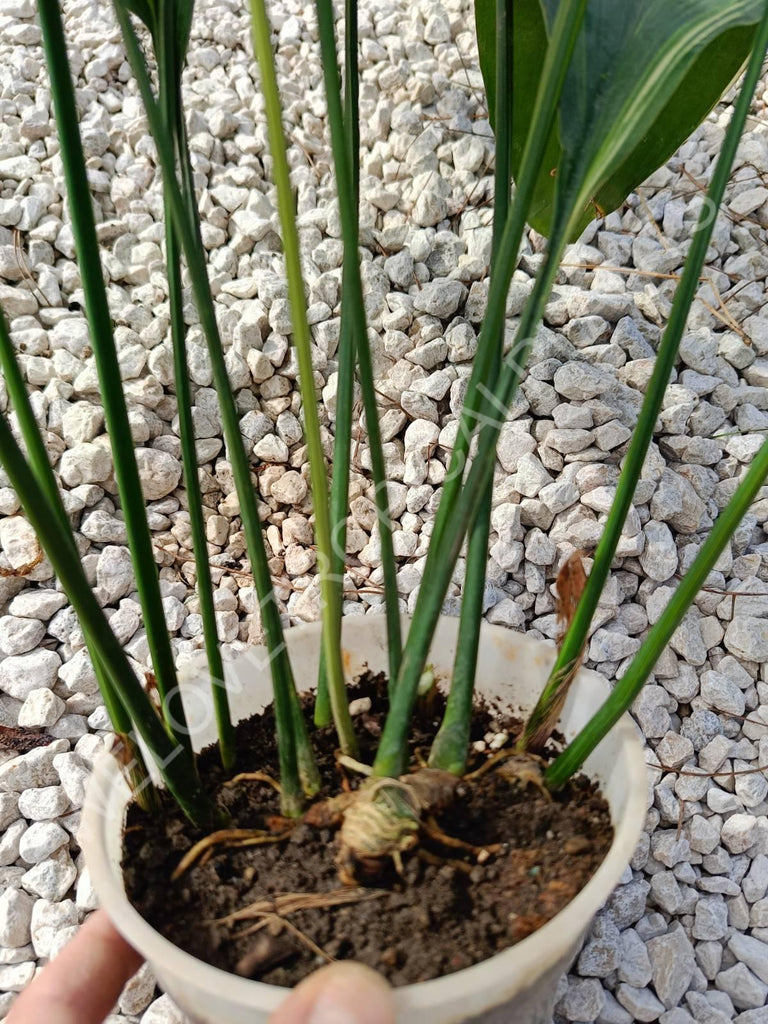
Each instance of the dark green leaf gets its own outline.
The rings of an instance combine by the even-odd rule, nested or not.
[[[190,37],[194,6],[194,0],[114,0],[121,9],[135,15],[147,28],[151,34],[157,60],[171,60],[175,78],[179,80],[183,69]],[[172,26],[171,38],[167,40],[164,29],[168,25]]]
[[[557,177],[561,196],[561,213],[571,221],[571,237],[576,237],[593,216],[614,210],[636,186],[668,159],[711,110],[746,60],[764,6],[762,0],[639,0],[591,0],[561,102],[559,131],[553,133],[548,150],[549,157],[538,183],[531,224],[546,235],[551,227]],[[513,167],[518,175],[523,142],[530,123],[532,102],[541,68],[547,30],[562,0],[515,0],[514,49]],[[492,121],[494,116],[494,0],[476,0],[478,43]]]
[[[156,15],[155,5],[152,0],[115,0],[115,2],[120,4],[123,8],[133,14],[152,32],[154,32]]]
[[[194,6],[194,0],[176,0],[176,21],[177,31],[176,35],[178,70],[179,77],[183,68],[190,37]]]

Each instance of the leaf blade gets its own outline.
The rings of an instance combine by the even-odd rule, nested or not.
[[[576,238],[595,215],[612,211],[655,169],[663,164],[711,110],[747,58],[763,7],[761,0],[682,0],[672,6],[664,0],[628,0],[620,5],[608,0],[591,0],[560,107],[560,124],[549,139],[547,164],[538,181],[530,222],[543,235],[550,232],[555,201],[555,167],[560,188],[560,203],[574,209],[571,237]],[[537,84],[546,37],[561,0],[515,0],[514,173],[520,172],[521,144],[530,121],[530,96]],[[495,0],[476,0],[478,41],[492,124],[495,116],[493,37],[492,15]]]

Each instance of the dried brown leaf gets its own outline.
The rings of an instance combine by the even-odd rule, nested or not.
[[[584,551],[577,550],[568,557],[560,568],[556,583],[556,608],[557,620],[564,636],[573,619],[580,599],[586,585],[587,579],[583,564]]]
[[[112,752],[122,767],[127,769],[132,764],[133,760],[132,746],[128,736],[122,733],[116,733],[116,742],[112,748]]]
[[[153,671],[148,670],[144,672],[145,678],[145,688],[157,710],[161,707],[161,700],[157,680]]]

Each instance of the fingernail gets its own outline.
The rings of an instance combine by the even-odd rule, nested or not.
[[[393,1024],[395,1018],[392,993],[382,978],[370,970],[357,965],[349,965],[342,969],[339,965],[326,976],[326,983],[320,987],[309,1012],[307,1024]]]
[[[356,1011],[339,1004],[338,1000],[331,993],[330,997],[322,994],[311,1011],[308,1024],[367,1024]]]

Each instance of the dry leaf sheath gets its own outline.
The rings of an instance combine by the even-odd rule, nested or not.
[[[549,740],[558,720],[570,686],[582,661],[586,642],[586,638],[578,657],[570,662],[559,675],[557,682],[549,699],[541,702],[527,724],[518,746],[521,751],[541,752]],[[560,645],[572,622],[587,581],[587,577],[583,564],[584,551],[576,550],[565,561],[561,567],[556,582],[556,611],[558,624],[561,628]]]

